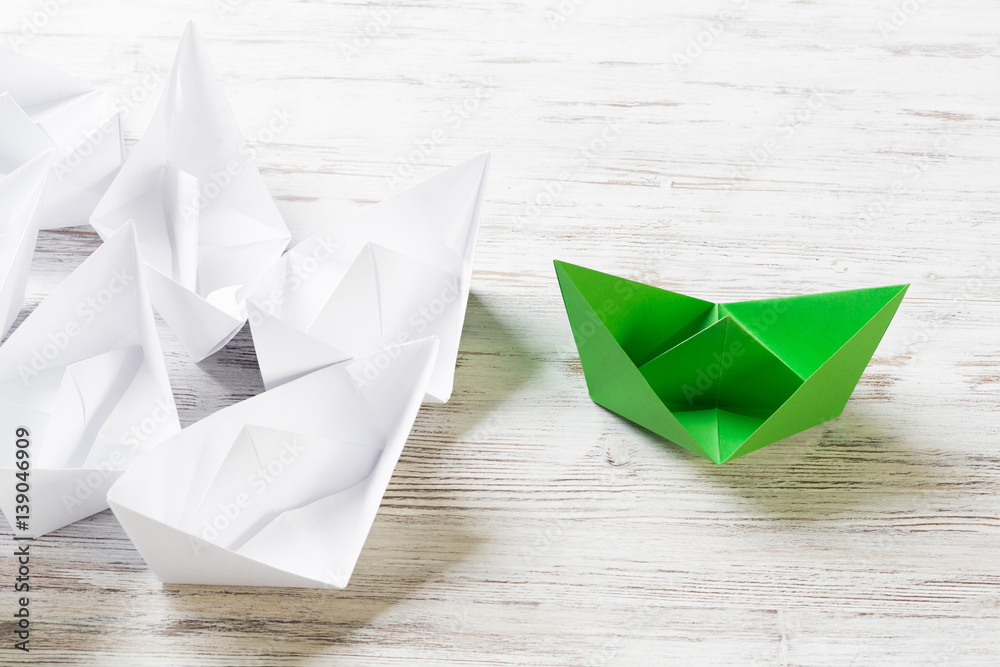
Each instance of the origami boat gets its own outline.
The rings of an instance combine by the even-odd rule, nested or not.
[[[153,121],[90,217],[92,226],[105,240],[130,221],[136,226],[153,306],[196,362],[220,350],[240,331],[246,319],[245,292],[279,259],[291,236],[254,163],[196,26],[188,23]]]
[[[12,436],[0,440],[0,508],[17,536],[38,537],[108,508],[105,497],[108,489],[133,461],[160,442],[181,430],[141,266],[137,238],[130,224],[106,241],[30,313],[0,349],[0,429]],[[21,493],[30,496],[30,508],[17,499]],[[30,446],[30,455],[22,455],[19,448]]]
[[[444,404],[450,398],[470,288],[474,256],[490,155],[485,152],[332,226],[294,247],[270,268],[247,297],[250,326],[265,387],[269,389],[338,361],[375,353],[373,364],[386,364],[401,343],[435,335],[441,342],[425,401]]]
[[[141,458],[110,490],[106,499],[129,537],[159,579],[165,583],[330,588],[346,587],[419,409],[433,370],[438,344],[436,337],[400,344],[395,357],[374,376],[366,374],[371,358],[352,359],[330,366],[223,409],[190,426]]]
[[[554,264],[590,394],[595,402],[714,462],[723,463],[839,416],[903,299],[908,285],[903,285],[723,304],[714,303],[558,261]]]

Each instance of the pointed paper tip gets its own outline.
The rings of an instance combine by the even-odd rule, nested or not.
[[[193,20],[189,20],[186,26],[178,47],[178,54],[186,52],[195,49],[202,40],[200,32]]]
[[[610,275],[575,264],[559,260],[552,260],[556,271],[557,277],[562,276],[574,283],[582,276],[592,276],[596,274],[604,276]]]
[[[893,300],[898,296],[905,295],[911,284],[907,283],[908,284],[900,284],[888,286],[881,288],[876,289],[891,290]]]
[[[557,279],[561,283],[563,278],[568,278],[567,271],[568,264],[560,260],[553,260],[553,263]]]
[[[482,172],[481,178],[484,178],[488,172],[491,159],[491,152],[487,151],[475,156],[467,160],[456,167],[456,169],[460,169],[464,167],[468,167],[472,165],[481,166]]]

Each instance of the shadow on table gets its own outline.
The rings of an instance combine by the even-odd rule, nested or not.
[[[476,549],[479,540],[461,525],[441,525],[429,510],[414,517],[395,511],[388,517],[383,510],[375,522],[348,587],[343,591],[287,588],[191,586],[163,585],[162,594],[169,611],[165,625],[158,630],[161,635],[183,636],[205,656],[240,656],[250,665],[255,655],[262,660],[299,657],[304,658],[346,641],[357,642],[351,635],[363,630],[389,608],[404,600],[418,597],[420,588],[433,581]]]
[[[872,418],[870,402],[849,402],[843,414],[836,419],[762,448],[745,456],[717,465],[643,429],[648,437],[655,440],[678,459],[696,468],[696,472],[744,498],[749,503],[771,513],[804,519],[825,517],[842,512],[879,512],[906,501],[910,510],[923,501],[923,493],[936,487],[946,478],[941,463],[923,452],[908,448],[903,433],[891,430],[892,420]]]
[[[541,370],[541,362],[535,358],[521,340],[477,294],[471,293],[456,370],[452,399],[446,404],[428,404],[422,408],[414,434],[432,438],[436,443],[451,443],[463,441],[463,437],[487,431],[499,431],[505,426],[497,419],[491,417],[504,400]]]
[[[473,529],[474,518],[461,511],[463,491],[453,488],[443,459],[486,420],[494,408],[538,370],[538,365],[490,308],[474,293],[470,298],[452,400],[446,405],[424,405],[399,463],[347,589],[339,591],[305,589],[186,586],[165,585],[162,592],[170,609],[165,634],[185,635],[204,654],[253,658],[304,659],[340,643],[361,641],[352,634],[362,631],[385,611],[404,600],[420,598],[420,590],[468,557],[483,540]],[[424,614],[428,632],[441,620]]]

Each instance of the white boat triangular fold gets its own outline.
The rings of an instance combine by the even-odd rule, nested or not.
[[[21,511],[7,502],[16,496],[19,472],[24,472],[14,438],[0,439],[0,507],[17,534],[39,536],[106,508],[104,495],[112,480],[145,451],[180,429],[141,266],[135,232],[130,225],[104,243],[39,305],[0,348],[0,429],[10,434],[22,428],[29,453],[30,517],[19,527]]]
[[[415,419],[432,372],[439,342],[432,337],[398,346],[398,354],[372,377],[364,371],[373,360],[366,356],[334,364],[222,410],[189,427],[142,457],[120,478],[108,494],[108,502],[135,545],[157,576],[166,583],[343,588],[348,582]]]
[[[0,140],[0,176],[7,175],[29,160],[51,150],[54,155],[50,169],[51,177],[39,204],[39,227],[45,229],[87,224],[91,213],[124,162],[124,147],[118,110],[109,95],[56,69],[8,49],[0,48]]]
[[[60,385],[52,405],[51,413],[53,417],[45,433],[45,437],[32,463],[40,468],[83,468],[102,427],[133,381],[141,366],[143,355],[142,347],[135,345],[129,345],[65,366]]]
[[[91,224],[104,239],[134,219],[143,259],[160,276],[150,277],[153,305],[196,362],[219,350],[235,336],[246,319],[245,293],[282,254],[291,236],[246,149],[241,133],[197,29],[190,23],[181,42],[167,83],[150,126],[91,216]]]
[[[284,346],[284,353],[280,356],[271,354],[258,358],[264,380],[265,389],[270,389],[327,366],[349,359],[349,355],[291,326],[272,314],[264,312],[258,305],[248,301],[248,312],[253,334],[255,348],[271,349]]]
[[[4,335],[16,319],[24,300],[29,270],[37,239],[39,219],[39,202],[51,166],[52,152],[48,151],[30,160],[21,167],[0,180],[0,319],[0,338]]]
[[[446,403],[452,392],[458,351],[468,300],[479,220],[490,156],[485,153],[331,227],[296,246],[270,268],[246,299],[269,317],[251,318],[251,328],[265,386],[271,387],[327,364],[319,355],[312,365],[303,365],[303,355],[290,350],[304,333],[326,346],[354,356],[380,349],[388,350],[402,342],[428,336],[437,336],[442,344],[425,401]],[[273,318],[287,325],[283,330],[273,325]]]

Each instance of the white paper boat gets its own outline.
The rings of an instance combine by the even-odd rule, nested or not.
[[[439,342],[431,337],[399,346],[392,362],[371,380],[363,372],[370,359],[362,358],[332,365],[222,410],[189,427],[141,458],[110,490],[107,501],[134,544],[161,582],[189,584],[345,588],[352,572],[420,406],[433,366]]]
[[[241,133],[196,28],[190,23],[183,37],[165,90],[150,126],[91,217],[91,224],[105,239],[131,220],[135,222],[143,258],[149,268],[149,285],[153,306],[196,361],[215,353],[233,338],[246,320],[245,292],[282,253],[291,237],[247,150]]]
[[[8,435],[0,439],[0,508],[17,535],[40,536],[107,508],[105,496],[112,483],[139,455],[180,429],[141,267],[134,229],[129,225],[102,245],[37,307],[0,348],[0,432]],[[28,528],[16,528],[17,517],[27,513],[17,507],[19,461],[14,433],[20,428],[27,429],[30,496]]]

